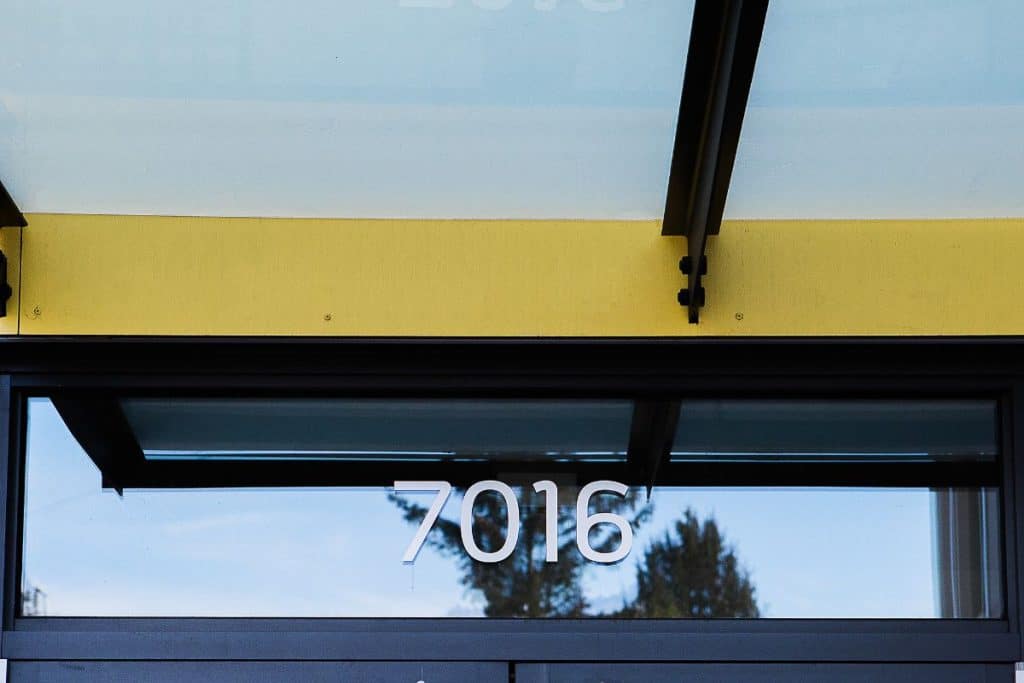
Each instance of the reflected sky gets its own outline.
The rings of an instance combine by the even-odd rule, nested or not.
[[[69,435],[48,400],[31,401],[24,574],[27,584],[44,590],[49,615],[176,616],[480,616],[483,604],[460,584],[456,564],[427,546],[414,566],[402,565],[401,556],[415,531],[388,500],[386,489],[126,491],[123,499],[110,491],[101,491],[99,473]],[[593,614],[618,610],[636,594],[635,563],[650,540],[659,536],[690,506],[702,517],[713,515],[752,578],[763,617],[936,617],[933,567],[931,494],[922,490],[807,490],[654,489],[654,516],[638,531],[632,555],[619,565],[587,567],[582,584]],[[454,495],[443,512],[446,518],[457,517],[459,498]],[[431,494],[416,499],[429,505]]]

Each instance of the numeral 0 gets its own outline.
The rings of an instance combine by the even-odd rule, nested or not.
[[[467,489],[461,506],[460,529],[463,547],[470,557],[482,563],[496,563],[506,559],[513,553],[518,540],[520,528],[520,514],[518,501],[511,487],[501,481],[485,480],[474,484]],[[576,542],[581,553],[586,559],[599,563],[612,563],[620,561],[629,555],[633,542],[632,528],[626,518],[614,513],[590,513],[591,498],[597,493],[608,493],[625,496],[629,489],[626,485],[618,482],[603,480],[589,483],[580,490],[576,503]],[[504,545],[494,552],[486,552],[479,548],[473,536],[473,510],[477,497],[484,491],[494,491],[503,497],[507,510],[508,525]],[[436,496],[402,558],[405,563],[414,562],[430,531],[451,494],[451,483],[444,481],[396,481],[393,488],[397,493],[436,491]],[[546,562],[558,562],[557,485],[548,479],[534,483],[533,487],[536,492],[544,494],[545,508]],[[591,546],[589,538],[591,528],[601,524],[612,524],[618,528],[620,535],[620,545],[614,550],[606,552],[596,550]]]

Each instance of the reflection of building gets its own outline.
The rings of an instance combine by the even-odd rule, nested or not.
[[[1004,608],[1001,590],[1000,564],[1001,560],[999,528],[997,524],[977,523],[987,518],[999,517],[998,495],[993,491],[946,490],[935,493],[935,542],[937,584],[941,616],[945,618],[989,618],[1002,613]]]
[[[6,2],[0,27],[0,240],[11,296],[0,322],[0,652],[12,681],[210,680],[639,681],[1008,681],[1024,656],[1021,566],[1024,309],[1024,193],[1024,4],[1011,2],[689,0],[685,2],[462,0],[400,2],[40,3]]]
[[[29,585],[22,591],[21,604],[21,614],[25,616],[46,616],[47,612],[46,607],[46,593],[40,589]]]

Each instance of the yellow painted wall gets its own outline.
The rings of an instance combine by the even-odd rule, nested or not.
[[[7,279],[13,293],[6,306],[6,317],[0,317],[0,335],[13,335],[18,332],[19,312],[19,287],[21,232],[19,228],[7,227],[9,228],[0,228],[0,250],[6,255],[8,263]]]
[[[676,265],[685,250],[684,239],[662,237],[657,222],[487,221],[247,219],[34,214],[24,230],[21,334],[447,336],[927,335],[1024,334],[1024,219],[921,221],[728,221],[710,246],[706,304],[700,325],[689,325],[674,295],[685,282]],[[0,332],[13,333],[9,322],[0,321]]]

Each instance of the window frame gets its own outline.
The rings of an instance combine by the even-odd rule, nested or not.
[[[517,340],[499,342],[455,340],[278,340],[137,340],[103,341],[77,340],[0,344],[0,350],[16,346],[13,362],[0,361],[0,402],[0,459],[4,477],[4,600],[2,656],[9,659],[134,659],[546,661],[897,662],[1011,662],[1021,659],[1019,568],[1022,557],[1016,534],[1022,513],[1017,504],[1024,486],[1015,464],[1024,422],[1024,377],[1006,361],[984,370],[1001,352],[978,356],[959,353],[955,342],[935,347],[908,342],[872,345],[872,354],[846,356],[847,348],[820,340],[771,341],[748,340],[740,357],[710,342]],[[20,586],[24,445],[27,397],[68,389],[191,394],[232,391],[251,396],[287,393],[375,396],[629,397],[916,398],[991,398],[998,401],[1000,416],[1001,515],[1005,618],[993,620],[925,619],[577,620],[468,619],[19,617],[16,612]],[[929,365],[937,354],[946,362]]]

